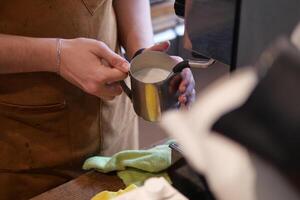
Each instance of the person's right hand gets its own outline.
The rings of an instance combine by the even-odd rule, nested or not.
[[[123,58],[114,52],[103,42],[91,39],[81,38],[76,39],[66,39],[62,40],[61,51],[61,61],[59,69],[59,74],[64,78],[84,91],[88,93],[96,96],[104,100],[112,100],[116,96],[122,94],[122,88],[118,82],[125,79],[127,77],[127,73],[129,69],[129,63]]]

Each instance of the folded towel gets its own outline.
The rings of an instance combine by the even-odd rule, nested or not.
[[[126,188],[124,190],[120,190],[116,192],[107,191],[103,191],[94,196],[91,200],[109,200],[114,199],[114,198],[123,194],[131,191],[137,188],[137,186],[133,184],[131,185],[130,185]]]
[[[165,177],[167,181],[171,181],[168,176],[164,171],[171,165],[171,150],[167,144],[163,144],[155,147],[148,150],[128,150],[122,151],[116,154],[111,157],[106,157],[98,156],[92,157],[86,160],[83,166],[83,169],[86,170],[94,169],[100,172],[105,173],[113,171],[118,171],[117,175],[121,178],[126,186],[131,185],[129,184],[134,183],[138,185],[142,185],[145,180],[151,177],[156,177],[160,176]]]

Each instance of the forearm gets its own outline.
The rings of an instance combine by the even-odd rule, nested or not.
[[[151,21],[150,6],[149,0],[114,0],[114,7],[116,12],[118,24],[119,34],[120,41],[122,46],[124,47],[129,58],[131,58],[135,52],[141,48],[145,48],[149,47],[153,45],[153,33]]]
[[[16,36],[0,34],[0,74],[7,73],[20,73],[25,72],[48,71],[55,71],[57,66],[56,65],[56,39],[39,38],[35,38]]]

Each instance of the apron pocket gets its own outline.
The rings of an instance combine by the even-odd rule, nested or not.
[[[99,7],[106,1],[108,0],[82,0],[83,3],[90,13],[91,15],[95,15],[94,14]]]
[[[65,108],[66,106],[66,102],[58,103],[43,105],[22,105],[9,103],[1,101],[0,102],[0,111],[18,111],[23,112],[21,111],[28,112],[41,113],[48,112],[52,112],[61,110]]]
[[[5,170],[19,171],[32,169],[47,168],[68,165],[72,159],[71,142],[71,138],[69,128],[69,118],[66,103],[60,103],[44,105],[28,106],[12,104],[4,102],[0,102],[0,144],[1,148],[0,155],[0,169]]]

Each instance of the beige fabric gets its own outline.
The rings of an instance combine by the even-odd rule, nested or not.
[[[0,199],[26,199],[72,179],[82,173],[81,168],[82,163],[87,157],[103,153],[108,154],[124,149],[137,147],[137,121],[130,102],[123,95],[112,102],[102,102],[97,98],[87,94],[69,83],[54,73],[36,73],[10,74],[0,74]],[[2,0],[0,4],[0,33],[36,37],[49,37],[68,38],[85,37],[97,39],[106,43],[112,49],[118,52],[117,29],[117,24],[111,0]]]
[[[122,150],[129,149],[138,149],[138,118],[133,109],[133,107],[128,97],[124,93],[120,96],[116,97],[113,101],[103,102],[101,107],[102,111],[102,115],[101,121],[102,127],[101,131],[103,134],[103,143],[102,150],[101,154],[103,155],[110,156]]]

